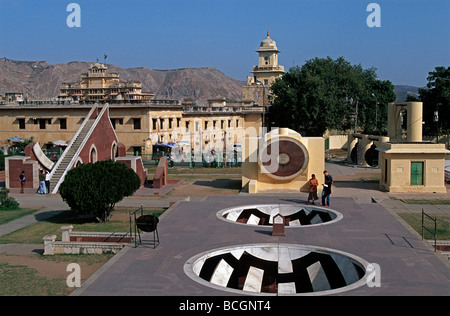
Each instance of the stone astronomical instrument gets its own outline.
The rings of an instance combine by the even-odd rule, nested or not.
[[[217,212],[217,217],[228,222],[245,225],[262,226],[272,226],[274,217],[278,214],[283,215],[285,226],[292,227],[299,227],[323,225],[337,222],[343,218],[342,214],[334,210],[318,206],[308,206],[293,204],[256,204],[252,205],[247,205],[231,207]]]
[[[266,143],[260,152],[259,166],[260,166],[262,172],[266,174],[270,177],[277,180],[289,180],[294,178],[301,174],[307,167],[309,160],[308,152],[303,144],[296,139],[282,136]]]
[[[150,215],[143,215],[139,217],[136,222],[137,226],[141,231],[148,232],[152,232],[156,230],[157,229],[157,225],[159,221],[159,220],[156,216]]]
[[[309,191],[308,181],[312,174],[321,175],[325,166],[324,143],[323,137],[304,137],[297,132],[288,128],[276,128],[259,137],[256,145],[251,137],[245,139],[243,154],[242,187],[248,190],[248,193],[289,191]]]
[[[228,247],[207,251],[191,258],[185,263],[184,270],[187,275],[197,282],[212,288],[237,294],[247,294],[256,293],[260,295],[313,295],[336,294],[360,287],[366,284],[368,262],[363,259],[349,253],[327,248],[295,244],[248,244]]]
[[[142,231],[145,232],[149,233],[153,232],[153,240],[150,240],[150,242],[154,247],[155,249],[159,243],[159,236],[157,228],[159,221],[158,217],[157,217],[153,215],[142,215],[135,220],[137,228]],[[142,242],[141,238],[139,233],[139,243],[143,243]],[[130,227],[130,231],[131,233],[131,229]]]

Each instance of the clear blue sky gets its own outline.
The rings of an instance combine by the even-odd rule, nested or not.
[[[256,50],[269,29],[271,38],[276,41],[280,51],[279,62],[287,70],[294,65],[301,65],[307,60],[317,57],[343,57],[352,64],[361,64],[364,68],[375,67],[380,78],[398,84],[424,86],[429,72],[437,66],[450,66],[450,0],[442,0],[215,0],[0,0],[0,56],[18,60],[46,60],[53,64],[75,61],[102,61],[104,52],[108,55],[106,62],[126,68],[135,67],[145,67],[153,69],[169,69],[189,67],[213,67],[238,80],[245,80],[258,60]],[[70,28],[65,24],[69,13],[65,10],[71,1],[81,6],[81,28]],[[367,16],[371,13],[366,11],[367,5],[372,2],[379,3],[381,10],[381,28],[369,28],[366,23]]]

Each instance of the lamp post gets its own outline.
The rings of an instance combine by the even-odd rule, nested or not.
[[[376,112],[375,119],[375,130],[378,130],[378,117],[377,113],[378,107],[378,101],[376,95],[374,93],[370,94],[374,97],[375,97],[375,102],[376,100],[375,107]]]
[[[355,111],[354,127],[354,133],[357,133],[358,116],[358,100],[356,100]]]
[[[439,143],[439,138],[438,140],[439,134],[439,107],[440,103],[437,103],[437,106],[435,112],[434,110],[433,120],[436,124],[436,143]]]

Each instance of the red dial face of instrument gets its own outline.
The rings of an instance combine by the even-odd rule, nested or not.
[[[306,162],[306,155],[304,149],[300,145],[295,142],[287,140],[279,140],[268,144],[264,149],[262,153],[262,159],[263,157],[262,165],[268,172],[271,175],[282,178],[287,178],[295,175],[303,170]]]

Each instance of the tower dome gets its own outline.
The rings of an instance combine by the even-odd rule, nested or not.
[[[264,50],[277,50],[276,42],[270,38],[269,33],[269,29],[267,32],[267,36],[261,43],[259,49],[259,51]]]

